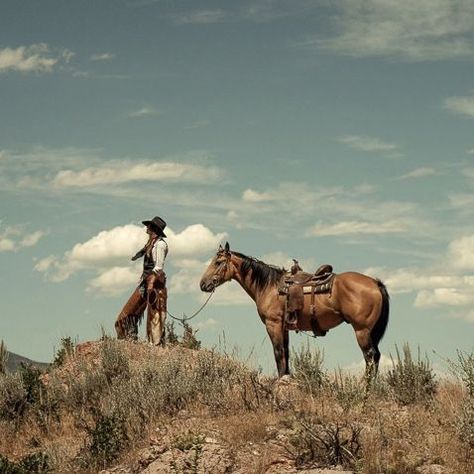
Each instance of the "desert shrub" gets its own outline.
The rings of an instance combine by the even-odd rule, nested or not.
[[[344,409],[348,409],[360,403],[364,402],[366,396],[365,381],[364,381],[352,374],[346,374],[339,368],[334,375],[334,379],[327,385],[330,392]]]
[[[61,367],[67,359],[73,355],[75,350],[75,344],[71,337],[65,337],[61,339],[60,346],[56,353],[53,363],[52,362],[53,367]]]
[[[51,472],[50,462],[47,454],[40,452],[25,456],[17,462],[10,461],[4,456],[0,454],[0,472],[3,474],[41,474]]]
[[[190,430],[186,432],[178,435],[173,439],[171,446],[178,449],[182,451],[187,451],[191,449],[196,446],[203,445],[205,441],[205,436],[197,432]]]
[[[474,449],[474,398],[469,397],[468,399],[463,402],[461,410],[459,417],[457,421],[457,427],[459,438],[471,448]]]
[[[108,337],[104,337],[102,345],[101,356],[101,368],[106,379],[110,383],[113,379],[118,378],[127,379],[130,375],[130,364],[127,356],[120,347],[119,341]]]
[[[94,412],[103,399],[105,391],[108,387],[106,375],[100,370],[91,370],[84,366],[81,372],[81,376],[71,375],[66,382],[68,389],[68,394],[66,399],[66,403],[78,417],[83,417],[86,412]]]
[[[465,386],[467,390],[469,397],[474,398],[474,352],[468,353],[464,353],[461,351],[457,351],[457,361],[452,361],[448,360],[449,367],[454,374],[461,379]]]
[[[123,422],[120,418],[114,414],[104,414],[100,413],[97,417],[95,424],[92,428],[88,428],[89,440],[88,444],[80,455],[79,461],[83,466],[88,467],[104,468],[117,459],[125,446],[127,441],[127,438]]]
[[[167,323],[166,321],[165,342],[166,344],[175,345],[179,343],[179,339],[177,335],[175,330],[175,326],[173,321],[168,321]]]
[[[422,402],[423,403],[428,403],[436,393],[437,385],[430,363],[426,356],[424,360],[420,357],[420,350],[418,347],[418,355],[416,361],[412,356],[410,348],[408,344],[403,345],[403,358],[396,346],[397,361],[392,358],[392,367],[387,374],[386,380],[391,389],[392,394],[399,404],[405,405]]]
[[[293,352],[293,357],[294,375],[297,381],[299,382],[303,389],[312,394],[316,394],[327,384],[328,378],[323,366],[324,357],[324,353],[318,348],[311,350],[308,343],[298,350]]]
[[[28,404],[32,405],[40,402],[42,396],[45,390],[44,384],[41,380],[42,371],[36,367],[32,366],[31,364],[27,364],[21,363],[18,372],[21,378],[24,387],[26,391],[26,397]]]
[[[8,354],[8,352],[5,345],[3,340],[1,341],[0,342],[0,375],[5,374],[7,370]]]
[[[288,450],[292,456],[297,466],[301,466],[314,463],[326,466],[329,465],[341,465],[345,467],[354,468],[361,458],[361,441],[360,436],[362,428],[356,424],[345,420],[339,420],[336,422],[325,422],[321,419],[317,417],[308,417],[303,418],[296,420],[296,429],[289,440],[291,446]]]
[[[460,413],[456,422],[456,426],[459,438],[471,448],[474,449],[474,353],[464,353],[460,351],[457,351],[458,361],[448,361],[452,372],[462,380],[467,392],[467,396],[462,403]]]
[[[198,340],[196,336],[198,330],[194,330],[187,322],[183,322],[183,327],[182,346],[189,349],[198,350],[201,348],[201,341]]]
[[[19,420],[25,412],[28,402],[27,398],[28,394],[23,384],[20,374],[17,373],[13,374],[8,374],[0,375],[0,418],[8,420]]]
[[[172,463],[172,472],[185,472],[191,474],[197,474],[199,471],[199,463],[203,447],[205,440],[205,436],[192,431],[189,431],[175,437],[171,446],[183,452],[192,451],[192,456],[189,460],[185,460],[185,465],[183,469],[179,469],[176,463]]]

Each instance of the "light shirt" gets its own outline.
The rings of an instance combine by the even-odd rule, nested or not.
[[[168,245],[165,240],[160,238],[156,242],[153,248],[152,253],[153,259],[155,263],[153,270],[155,272],[160,271],[158,270],[163,270],[166,257],[168,253]]]

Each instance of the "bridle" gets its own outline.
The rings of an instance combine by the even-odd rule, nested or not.
[[[225,260],[220,263],[213,276],[211,280],[214,285],[214,287],[216,287],[223,283],[229,267],[231,259],[231,254],[229,251],[226,255]]]

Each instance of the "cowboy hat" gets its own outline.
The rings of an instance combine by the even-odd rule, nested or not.
[[[166,222],[161,218],[157,216],[156,215],[153,219],[149,220],[142,221],[142,222],[145,226],[149,227],[159,235],[166,237],[164,230],[166,226]]]

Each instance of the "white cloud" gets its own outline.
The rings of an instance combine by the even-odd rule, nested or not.
[[[431,167],[422,167],[415,169],[399,177],[398,179],[402,179],[421,178],[436,175],[437,173],[435,169]]]
[[[146,242],[147,237],[143,226],[129,224],[100,232],[85,242],[77,243],[61,257],[49,256],[37,262],[35,269],[54,282],[64,281],[77,272],[84,271],[95,273],[95,277],[88,282],[88,291],[93,290],[106,295],[118,294],[129,288],[132,283],[137,281],[141,271],[139,262],[134,264],[129,260]],[[167,263],[176,266],[178,270],[171,279],[170,286],[174,292],[179,293],[191,291],[199,292],[198,284],[201,274],[204,270],[204,264],[193,258],[215,250],[222,239],[226,237],[225,233],[214,233],[202,224],[194,224],[177,233],[170,229],[166,229],[169,252]],[[131,262],[127,268],[123,266],[124,262]]]
[[[251,189],[248,189],[243,192],[242,197],[243,201],[252,202],[258,202],[271,201],[275,199],[275,196],[267,192],[260,193]]]
[[[95,53],[97,54],[92,54],[90,58],[92,62],[93,61],[106,61],[115,58],[115,54],[107,53]]]
[[[454,97],[446,98],[444,102],[444,107],[448,110],[452,112],[460,114],[466,116],[470,118],[474,118],[474,96],[463,96],[465,97],[459,96],[461,97]]]
[[[203,10],[184,13],[180,15],[175,17],[175,23],[180,25],[191,24],[211,24],[220,22],[224,20],[227,15],[225,11],[221,9],[216,9],[212,10]]]
[[[196,224],[186,227],[181,233],[177,234],[171,231],[167,233],[169,237],[169,242],[170,252],[176,255],[177,258],[190,257],[202,254],[217,248],[219,244],[227,237],[227,233],[219,233],[215,234],[208,228],[201,224]]]
[[[144,181],[183,182],[207,183],[216,180],[220,177],[221,173],[217,167],[167,161],[145,162],[136,163],[128,161],[110,161],[105,165],[83,169],[79,171],[71,170],[60,170],[51,182],[57,188],[72,187],[87,187],[122,184],[127,182]]]
[[[186,127],[185,128],[185,129],[190,130],[198,129],[207,127],[212,123],[210,122],[212,121],[203,119],[204,120],[198,120],[194,122],[190,125]]]
[[[129,112],[128,116],[132,118],[139,118],[144,117],[155,116],[160,115],[161,112],[153,107],[149,106],[145,106],[141,108],[140,109]]]
[[[73,53],[65,49],[58,51],[53,55],[48,45],[44,43],[39,43],[28,46],[21,46],[14,49],[10,48],[0,49],[0,72],[15,71],[27,73],[30,72],[45,73],[52,72],[54,68],[62,62],[68,62],[73,55]]]
[[[437,288],[431,291],[425,290],[420,291],[417,295],[414,304],[415,307],[426,308],[435,307],[443,305],[454,306],[463,306],[474,303],[474,295],[472,287],[470,292],[464,292],[454,288]]]
[[[352,148],[360,151],[375,152],[385,152],[394,151],[398,149],[397,145],[392,143],[386,142],[379,138],[375,137],[355,135],[348,136],[340,137],[339,142],[346,144]]]
[[[448,260],[454,268],[464,270],[474,271],[474,234],[457,238],[449,244],[448,251]]]
[[[0,232],[0,252],[5,251],[16,251],[26,247],[31,247],[37,244],[40,239],[47,233],[41,230],[39,231],[29,232],[22,226],[10,226],[1,231]]]
[[[309,38],[303,46],[317,46],[355,57],[383,56],[411,61],[441,60],[474,56],[474,43],[471,36],[474,31],[474,3],[470,0],[337,0],[335,4],[338,10],[334,18],[337,31],[332,37],[324,39],[320,37]]]
[[[317,224],[307,230],[307,236],[335,236],[357,234],[376,234],[399,233],[407,232],[408,227],[407,223],[400,220],[389,220],[377,223],[375,222],[351,221],[344,221],[333,224]]]
[[[138,275],[135,267],[129,266],[131,267],[114,267],[107,270],[100,274],[88,282],[87,291],[91,293],[99,293],[108,296],[114,296],[119,295],[127,291],[131,291],[138,282]]]
[[[4,237],[0,237],[0,252],[7,251],[13,251],[16,249],[15,242],[12,240],[8,238]]]

